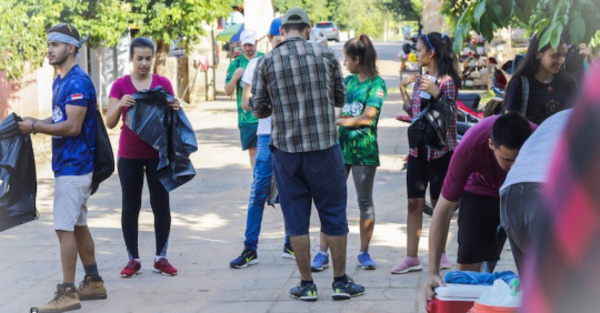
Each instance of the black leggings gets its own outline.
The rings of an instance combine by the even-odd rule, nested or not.
[[[150,199],[150,203],[154,216],[154,225],[156,241],[156,256],[166,256],[171,220],[169,200],[169,194],[163,186],[158,177],[156,170],[159,162],[159,158],[153,159],[131,159],[119,158],[118,163],[118,169],[122,192],[122,213],[121,222],[123,235],[130,259],[135,258],[139,258],[138,245],[138,222],[141,205],[144,172],[145,170],[149,191]]]

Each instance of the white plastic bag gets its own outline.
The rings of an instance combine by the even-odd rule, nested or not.
[[[517,290],[519,283],[518,279],[513,279],[511,282],[512,287],[505,282],[501,279],[497,279],[499,280],[495,280],[493,286],[487,291],[482,294],[477,301],[478,303],[490,306],[504,307],[519,308],[521,301],[521,291]]]

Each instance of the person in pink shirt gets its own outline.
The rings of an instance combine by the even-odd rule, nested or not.
[[[156,171],[159,161],[159,152],[122,123],[119,143],[118,158],[118,169],[122,193],[122,210],[121,221],[123,234],[129,257],[129,262],[121,272],[121,276],[125,278],[134,276],[141,272],[141,263],[139,259],[138,244],[138,221],[140,209],[144,175],[145,174],[149,190],[150,202],[154,216],[154,224],[156,240],[156,256],[154,262],[154,271],[168,275],[175,275],[179,272],[166,260],[166,255],[171,222],[169,194],[163,186],[159,179]],[[133,66],[132,73],[118,79],[112,86],[109,96],[109,103],[106,121],[107,126],[112,129],[117,126],[119,119],[125,121],[129,108],[135,104],[133,96],[138,90],[151,89],[159,86],[174,95],[172,85],[168,79],[151,72],[154,55],[154,47],[150,38],[138,37],[131,42],[130,49],[130,60]],[[170,105],[176,109],[180,108],[179,103],[177,99]]]
[[[485,118],[469,130],[463,138],[451,158],[449,168],[443,184],[440,199],[435,207],[430,228],[429,241],[429,278],[425,286],[426,297],[431,300],[435,293],[434,288],[443,284],[439,271],[440,258],[446,244],[449,226],[452,216],[460,201],[460,207],[458,223],[458,270],[479,272],[484,261],[497,261],[501,250],[497,238],[496,231],[500,223],[499,191],[522,146],[537,126],[515,112],[511,112],[504,115]]]

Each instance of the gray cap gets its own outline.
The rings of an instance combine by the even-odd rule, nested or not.
[[[290,8],[284,15],[282,19],[282,27],[283,25],[292,24],[300,24],[304,23],[305,24],[310,25],[310,21],[306,12],[306,11],[301,8]]]

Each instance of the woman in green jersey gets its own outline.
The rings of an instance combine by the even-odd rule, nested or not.
[[[351,74],[345,78],[346,92],[346,100],[337,123],[339,127],[339,140],[344,160],[347,178],[352,172],[360,213],[360,234],[361,242],[358,260],[363,269],[376,269],[376,264],[369,254],[368,248],[373,233],[375,221],[374,207],[372,194],[375,174],[377,168],[380,164],[377,137],[377,125],[382,105],[387,96],[387,90],[385,82],[379,75],[376,64],[377,53],[369,37],[365,35],[361,35],[346,42],[343,49],[344,65]],[[328,262],[327,245],[321,234],[321,248],[310,265],[314,272],[323,269]]]

